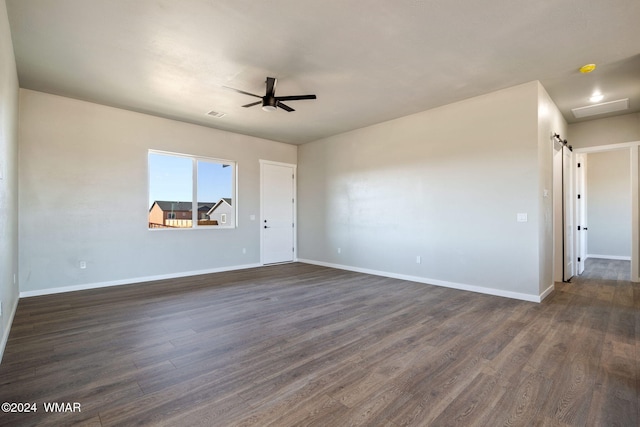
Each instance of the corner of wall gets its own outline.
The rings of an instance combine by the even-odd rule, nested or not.
[[[3,237],[0,243],[0,300],[2,304],[2,315],[0,319],[0,360],[7,341],[18,300],[19,291],[16,279],[18,272],[18,173],[18,104],[19,88],[16,65],[5,0],[0,0],[0,233]]]
[[[539,220],[538,224],[539,232],[538,244],[539,264],[539,290],[541,295],[546,295],[549,291],[548,283],[553,283],[554,269],[554,239],[553,216],[553,134],[560,134],[562,138],[566,138],[567,130],[567,124],[560,111],[540,82],[537,82],[538,89],[537,114],[538,138],[538,163],[539,185],[538,195],[539,209]]]

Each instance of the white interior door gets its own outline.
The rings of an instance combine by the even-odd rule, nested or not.
[[[577,252],[577,274],[583,274],[587,250],[587,229],[586,206],[586,177],[587,155],[583,154],[575,154],[577,167],[576,172],[576,186],[577,190],[576,211],[576,218],[577,226],[576,230]]]
[[[563,249],[564,253],[564,274],[563,280],[567,281],[576,274],[576,263],[573,261],[576,260],[574,247],[575,243],[575,228],[574,209],[575,179],[573,163],[574,159],[573,153],[565,146],[563,149],[563,190],[564,194],[563,207],[564,229]]]
[[[293,165],[261,161],[261,258],[262,264],[280,263],[293,261],[295,257],[295,176],[296,166]]]

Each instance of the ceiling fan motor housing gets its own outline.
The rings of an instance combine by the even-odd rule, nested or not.
[[[266,111],[275,111],[277,107],[277,101],[274,97],[270,97],[267,96],[263,97],[262,105],[262,109]]]

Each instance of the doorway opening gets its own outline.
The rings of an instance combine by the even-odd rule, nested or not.
[[[630,155],[629,150],[614,150],[603,152],[587,154],[587,183],[586,214],[589,226],[587,236],[588,258],[597,258],[619,260],[631,260],[631,196],[630,173]]]
[[[584,243],[585,274],[593,278],[598,277],[604,279],[639,281],[640,247],[638,213],[638,167],[639,163],[638,148],[640,142],[626,143],[576,149],[576,153],[582,164],[585,182],[583,203],[576,203],[577,214],[583,216],[579,219]]]

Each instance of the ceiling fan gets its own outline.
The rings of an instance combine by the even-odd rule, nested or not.
[[[235,91],[242,94],[248,95],[262,99],[263,100],[241,106],[246,108],[262,103],[262,109],[265,111],[275,111],[278,107],[288,112],[292,112],[296,110],[281,102],[282,101],[287,101],[311,99],[316,99],[316,95],[302,95],[280,96],[275,96],[275,87],[278,79],[271,77],[267,77],[266,82],[266,92],[265,96],[260,96],[237,89],[225,86],[224,87]]]

